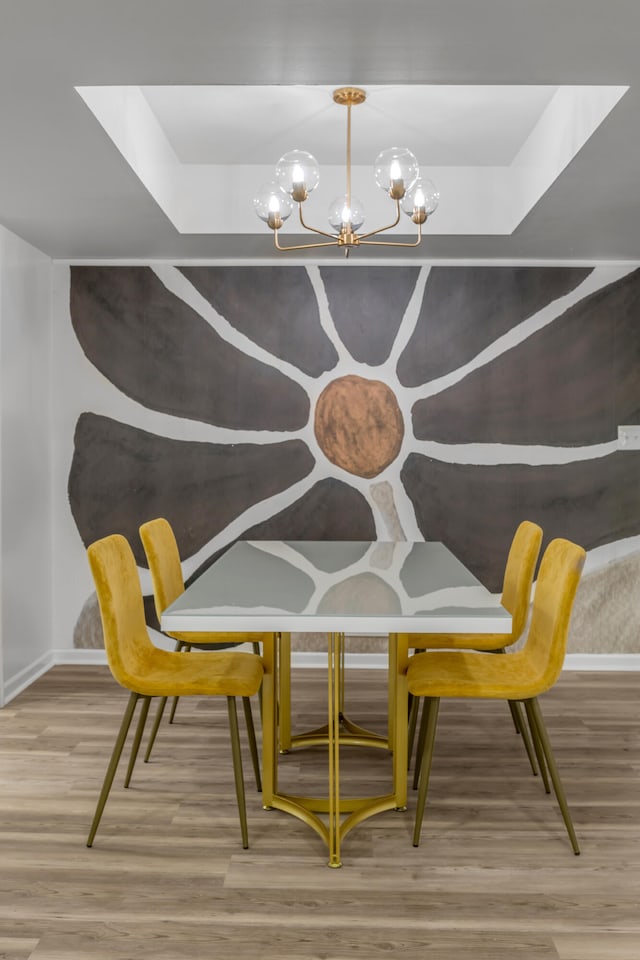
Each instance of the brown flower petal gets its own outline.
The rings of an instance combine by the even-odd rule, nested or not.
[[[638,270],[578,302],[559,318],[501,356],[470,374],[458,383],[439,394],[417,402],[413,408],[414,433],[418,439],[438,440],[449,443],[486,442],[572,446],[615,440],[618,424],[636,422],[640,413],[640,322],[640,274]]]
[[[600,545],[640,534],[640,451],[625,451],[598,459],[559,465],[531,466],[521,464],[486,466],[447,464],[416,454],[409,456],[402,471],[402,481],[414,506],[419,527],[426,540],[442,540],[485,585],[494,592],[500,592],[507,553],[519,519],[529,519],[542,525],[546,542],[556,537],[568,537],[588,550]]]
[[[306,493],[291,505],[267,520],[246,531],[242,539],[281,540],[360,540],[367,541],[376,539],[375,525],[370,507],[360,493],[337,479],[328,478],[318,482]]]
[[[247,356],[216,333],[204,318],[168,290],[150,269],[145,267],[71,267],[71,317],[78,340],[90,361],[121,391],[149,408],[173,415],[231,428],[245,429],[294,430],[304,426],[309,417],[309,400],[303,388],[273,367]]]
[[[180,270],[213,307],[233,326],[276,357],[290,362],[304,372],[315,377],[334,367],[338,359],[336,350],[321,326],[316,298],[305,269],[300,267],[217,267],[183,266]]]
[[[470,360],[501,335],[554,300],[572,290],[590,274],[590,268],[526,267],[434,267],[430,272],[416,329],[398,363],[397,372],[401,383],[406,386],[418,386],[452,371]]]
[[[342,341],[354,359],[373,366],[382,364],[389,356],[402,319],[418,278],[419,267],[396,267],[392,270],[386,267],[351,266],[347,268],[320,268],[321,274],[335,326]]]
[[[166,517],[174,527],[182,559],[199,550],[247,508],[286,489],[309,474],[315,463],[305,443],[299,440],[259,445],[246,444],[220,445],[167,439],[104,417],[85,412],[79,417],[75,434],[75,446],[68,487],[71,510],[84,544],[117,531],[128,538],[139,564],[147,563],[138,536],[139,524],[156,517]]]

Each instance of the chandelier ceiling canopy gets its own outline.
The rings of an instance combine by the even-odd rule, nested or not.
[[[274,179],[264,184],[256,193],[253,200],[255,211],[273,232],[276,249],[283,251],[335,246],[343,249],[346,257],[351,249],[363,245],[414,247],[421,243],[423,225],[439,204],[439,193],[431,180],[421,178],[416,156],[406,147],[390,147],[379,153],[374,164],[375,182],[389,197],[395,206],[395,217],[392,222],[365,233],[358,233],[365,220],[363,206],[352,193],[351,176],[351,109],[366,100],[366,91],[356,87],[340,87],[333,92],[333,102],[347,107],[346,166],[346,189],[344,194],[335,198],[329,206],[328,219],[332,232],[316,228],[305,222],[303,214],[303,204],[319,183],[320,169],[315,157],[307,151],[296,149],[284,154],[276,165]],[[303,228],[327,239],[307,243],[282,246],[278,233],[293,211],[295,203],[298,205],[299,219]],[[401,217],[401,212],[405,213],[417,227],[415,240],[408,242],[393,240],[372,239],[397,226]]]

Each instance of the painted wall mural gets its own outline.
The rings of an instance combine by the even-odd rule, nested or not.
[[[500,592],[505,557],[516,525],[526,517],[542,524],[546,540],[565,535],[585,545],[591,560],[581,588],[583,619],[578,609],[571,640],[573,650],[640,651],[639,609],[635,629],[606,607],[613,601],[627,611],[619,591],[630,588],[630,568],[640,557],[640,451],[618,451],[617,425],[640,422],[640,269],[631,266],[549,267],[359,266],[80,266],[70,268],[70,320],[85,357],[124,399],[117,411],[79,408],[68,482],[69,505],[83,544],[114,531],[128,536],[141,568],[145,561],[137,530],[142,521],[161,515],[170,519],[193,578],[236,539],[443,540],[493,592]],[[74,633],[76,645],[95,645],[95,617],[85,608]]]

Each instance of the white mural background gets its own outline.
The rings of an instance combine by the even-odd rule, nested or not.
[[[193,574],[217,552],[306,496],[318,482],[333,479],[349,486],[363,498],[371,512],[376,540],[412,540],[430,538],[403,481],[403,468],[412,454],[445,464],[498,466],[508,464],[546,465],[577,464],[609,457],[618,450],[614,435],[593,443],[572,445],[490,442],[447,443],[437,440],[417,439],[412,428],[412,408],[417,401],[436,397],[529,340],[550,324],[561,324],[566,311],[594,293],[631,275],[638,266],[595,266],[572,290],[519,321],[457,368],[417,386],[407,386],[398,376],[398,364],[415,333],[432,267],[420,267],[387,356],[375,365],[355,359],[334,321],[321,267],[304,267],[317,307],[321,326],[338,357],[333,367],[313,376],[259,344],[213,306],[178,266],[163,264],[147,266],[170,296],[198,314],[222,339],[246,356],[280,372],[301,388],[309,399],[311,413],[306,423],[294,430],[236,429],[156,410],[125,393],[86,356],[72,325],[70,309],[70,268],[59,264],[54,271],[54,308],[56,336],[53,345],[54,393],[54,498],[67,504],[65,511],[54,511],[55,537],[62,554],[54,585],[56,634],[66,645],[97,646],[96,615],[82,539],[91,540],[86,530],[80,531],[69,504],[69,479],[74,465],[74,434],[79,417],[90,412],[168,440],[218,445],[265,445],[300,439],[314,458],[312,469],[289,486],[239,512],[198,549],[183,558],[186,579]],[[359,476],[330,460],[314,429],[313,415],[319,397],[331,382],[348,376],[384,382],[394,393],[405,427],[397,457],[374,477]],[[633,532],[590,549],[572,626],[570,650],[584,652],[640,652],[640,609],[637,586],[640,569],[640,536]],[[151,593],[148,572],[140,565],[143,592]],[[637,470],[637,458],[629,456],[629,471]],[[393,285],[394,266],[385,268]],[[151,517],[134,517],[137,524]],[[350,270],[348,264],[332,270]],[[240,389],[251,392],[250,382]],[[108,460],[101,469],[109,471]]]

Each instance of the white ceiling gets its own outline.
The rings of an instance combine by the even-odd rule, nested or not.
[[[622,86],[529,87],[417,85],[367,86],[365,102],[352,109],[352,182],[354,202],[364,214],[363,230],[383,228],[393,220],[397,209],[377,186],[372,165],[380,150],[395,146],[408,147],[419,157],[422,176],[436,182],[443,200],[426,227],[429,236],[512,234],[629,89]],[[273,182],[277,158],[292,148],[304,148],[320,161],[320,183],[304,206],[304,221],[326,231],[328,208],[346,194],[346,108],[333,102],[333,89],[320,86],[107,86],[77,87],[81,97],[147,190],[181,234],[255,235],[256,217],[251,199],[263,184]],[[305,235],[304,228],[295,212],[281,234],[287,246],[287,234]],[[403,216],[393,235],[415,229]]]
[[[274,164],[286,149],[301,148],[313,153],[321,164],[344,164],[346,110],[332,101],[333,86],[182,86],[143,86],[142,91],[181,163],[238,164]],[[352,110],[352,163],[370,166],[381,149],[396,144],[409,145],[420,161],[429,165],[496,165],[510,162],[535,125],[557,88],[551,87],[390,85],[383,87],[367,85],[365,103]]]
[[[640,5],[634,0],[553,0],[393,0],[314,0],[235,0],[227,5],[206,0],[111,0],[100,3],[75,0],[0,0],[0,222],[51,256],[64,259],[232,258],[272,256],[270,232],[237,212],[246,178],[240,167],[273,164],[282,152],[295,146],[313,151],[323,165],[341,165],[344,149],[344,109],[333,104],[330,93],[338,85],[352,83],[367,88],[368,102],[353,111],[354,164],[369,169],[378,150],[399,141],[415,150],[423,166],[440,173],[441,207],[427,226],[434,228],[414,255],[431,259],[575,260],[640,259]],[[127,87],[140,90],[181,168],[227,167],[234,185],[222,198],[201,188],[188,202],[202,212],[199,220],[172,218],[87,107],[77,87]],[[582,99],[579,118],[592,128],[521,213],[509,220],[509,178],[498,173],[493,189],[480,198],[487,222],[465,218],[474,204],[457,179],[463,169],[500,168],[512,164],[560,88],[629,87],[610,112],[597,116]],[[555,156],[573,123],[554,127],[539,155]],[[208,206],[221,217],[206,220]],[[493,229],[502,216],[507,229]]]

